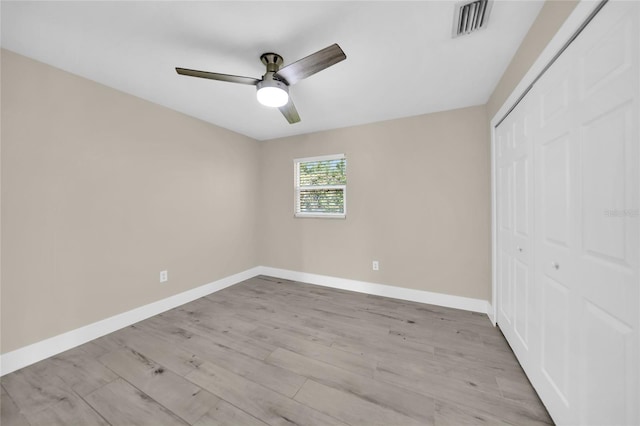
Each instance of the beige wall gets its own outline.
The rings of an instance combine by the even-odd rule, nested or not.
[[[262,229],[261,263],[268,266],[488,300],[490,296],[490,168],[486,109],[481,106],[267,141],[261,146],[262,184],[260,224]],[[347,219],[293,218],[293,159],[302,157],[346,153],[348,182]],[[380,272],[372,271],[371,260],[380,261]]]
[[[487,104],[488,116],[491,120],[526,73],[577,5],[580,0],[547,0],[528,32],[491,96]]]
[[[4,50],[2,54],[2,155],[1,162],[2,234],[2,353],[6,352],[204,284],[257,265],[256,188],[259,181],[258,142]],[[159,284],[159,270],[169,270],[169,283]]]

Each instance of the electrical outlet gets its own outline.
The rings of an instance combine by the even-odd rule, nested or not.
[[[160,283],[162,283],[168,281],[168,271],[165,270],[160,272]]]
[[[379,262],[374,260],[372,263],[372,268],[374,271],[378,271],[379,269]]]

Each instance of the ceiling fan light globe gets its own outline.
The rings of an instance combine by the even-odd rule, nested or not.
[[[266,87],[262,87],[257,90],[257,98],[260,103],[266,106],[271,107],[280,107],[286,105],[288,102],[289,97],[287,91],[286,91],[279,87],[268,86]]]

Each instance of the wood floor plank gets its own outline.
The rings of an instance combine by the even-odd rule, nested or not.
[[[457,382],[461,386],[466,386],[471,389],[476,389],[495,396],[502,396],[495,374],[479,369],[469,368],[454,362],[444,362],[428,357],[404,357],[402,362],[398,362],[397,357],[385,357],[378,362],[377,367],[378,372],[383,371],[389,372],[406,378],[409,380],[430,380],[434,375],[438,375],[443,379]]]
[[[512,350],[502,333],[500,332],[498,335],[490,337],[483,337],[483,343],[489,351],[497,351],[504,352],[512,354]]]
[[[259,360],[263,360],[276,348],[268,343],[250,337],[250,333],[258,327],[253,327],[251,331],[244,332],[247,334],[240,334],[231,330],[227,331],[220,331],[213,327],[208,323],[187,323],[183,325],[186,330],[205,338],[216,342],[229,348]],[[233,317],[237,322],[243,322],[236,317]]]
[[[434,358],[456,362],[469,367],[477,367],[484,368],[497,374],[502,374],[506,376],[510,374],[521,375],[521,369],[515,357],[508,357],[502,356],[500,352],[492,352],[472,346],[466,348],[462,347],[453,348],[437,345],[434,350]]]
[[[225,401],[219,398],[219,402],[214,406],[192,426],[264,426],[268,424],[265,423]]]
[[[289,312],[287,305],[277,304],[277,308],[261,301],[252,302],[236,295],[231,298],[223,299],[210,297],[206,298],[219,309],[226,309],[233,312],[234,317],[242,322],[255,324],[276,329],[288,329],[293,332],[296,332],[310,340],[330,346],[336,336],[325,331],[307,327],[299,321],[300,315],[296,312]]]
[[[94,426],[107,426],[110,424],[82,399],[75,395],[72,397],[63,399],[57,403],[49,406],[42,410],[28,414],[28,419],[31,426],[66,426],[71,425]]]
[[[182,321],[187,320],[187,322],[197,324],[206,324],[210,329],[225,333],[230,332],[242,335],[247,334],[259,326],[255,323],[239,321],[233,316],[233,311],[224,306],[220,309],[211,309],[216,306],[211,299],[202,298],[188,304],[175,309],[166,314],[159,315],[158,317],[167,319],[171,321],[176,320]]]
[[[515,424],[509,423],[497,417],[468,408],[463,405],[459,404],[441,401],[436,401],[435,426],[474,426],[478,425],[495,426],[518,426]],[[519,424],[526,424],[525,421]]]
[[[95,390],[116,379],[118,376],[98,362],[95,357],[85,351],[84,349],[78,347],[50,358],[38,364],[35,370],[40,374],[45,374],[56,375],[62,379],[76,393],[81,396],[87,395]]]
[[[173,425],[186,425],[186,423],[141,391],[135,388],[123,379],[119,379],[93,392],[85,397],[86,401],[112,425],[138,425],[142,426]]]
[[[263,360],[276,348],[263,342],[247,337],[249,332],[255,330],[257,326],[253,326],[248,330],[244,331],[244,335],[233,331],[229,328],[211,324],[207,322],[199,321],[191,321],[187,318],[176,318],[175,316],[170,319],[158,316],[137,324],[138,328],[152,330],[159,335],[171,339],[176,335],[189,338],[195,334],[239,352],[257,359]],[[243,321],[235,320],[239,323]]]
[[[180,345],[185,351],[195,354],[199,359],[213,363],[239,375],[247,377],[257,383],[290,397],[298,391],[306,379],[299,375],[236,351],[214,340],[210,340],[201,336],[182,330],[181,332],[172,334],[174,342]],[[176,330],[175,326],[171,330]]]
[[[98,347],[93,349],[97,354],[98,352],[98,357],[108,352],[121,349],[122,347],[126,346],[122,340],[121,335],[123,329],[111,333],[93,340],[94,341],[89,342]]]
[[[350,425],[378,425],[382,426],[393,425],[416,426],[425,424],[399,413],[363,399],[353,394],[335,389],[318,383],[312,380],[308,380],[295,397],[296,400],[308,406],[337,418],[342,419]]]
[[[341,300],[337,304],[334,299],[319,300],[315,298],[309,299],[307,290],[300,295],[287,291],[284,296],[293,309],[303,309],[303,315],[306,317],[313,317],[323,320],[336,321],[346,324],[350,327],[365,327],[371,335],[378,333],[382,335],[387,332],[390,321],[388,316],[380,317],[374,313],[363,310],[359,310],[355,307],[348,310],[344,309],[345,300]],[[258,298],[254,302],[262,305],[268,299],[264,298]],[[396,321],[404,321],[404,320],[394,317],[392,318]],[[269,292],[271,296],[274,292],[272,287]]]
[[[537,405],[542,404],[537,394],[530,384],[526,381],[517,379],[513,379],[499,376],[496,379],[501,393],[504,398],[514,401],[517,401],[529,404]]]
[[[71,389],[60,377],[47,373],[39,372],[41,362],[29,367],[9,374],[2,377],[2,385],[22,413],[26,415],[42,410],[65,399],[72,399],[75,395]]]
[[[337,348],[341,350],[358,354],[365,354],[377,360],[387,357],[408,357],[410,358],[417,357],[421,358],[426,357],[433,357],[435,353],[434,341],[422,342],[401,340],[390,337],[376,339],[354,338],[336,338],[331,347]]]
[[[423,320],[418,320],[411,324],[402,324],[395,326],[390,329],[390,335],[394,336],[397,340],[399,339],[418,342],[431,341],[437,342],[440,346],[454,348],[464,348],[473,347],[481,351],[489,351],[487,344],[493,339],[503,339],[500,332],[495,330],[491,333],[484,333],[470,329],[469,327],[449,324],[440,322],[430,323]],[[500,352],[495,355],[500,357],[507,356],[504,352]]]
[[[151,333],[145,332],[137,327],[137,324],[114,332],[109,337],[117,342],[117,345],[110,345],[116,350],[126,347],[133,349],[147,357],[165,366],[180,375],[186,375],[203,362],[197,356],[182,349],[179,345],[158,337]]]
[[[29,423],[20,410],[6,391],[2,385],[1,389],[0,402],[0,424],[4,425],[25,426],[29,426]]]
[[[266,315],[262,313],[252,312],[237,312],[236,317],[246,320],[254,321],[264,327],[270,328],[274,330],[286,330],[292,334],[296,334],[300,338],[328,346],[331,346],[338,336],[325,330],[310,327],[297,321],[295,317],[291,318],[286,318],[276,315]]]
[[[195,385],[181,376],[147,358],[143,355],[129,348],[119,350],[103,355],[99,360],[105,365],[134,386],[177,415],[190,424],[194,423],[209,411],[210,407],[218,403],[219,398]]]
[[[405,301],[370,295],[365,295],[348,291],[288,281],[280,282],[281,286],[275,286],[276,282],[268,277],[258,277],[262,280],[260,287],[265,288],[265,282],[269,284],[269,294],[273,294],[276,287],[285,287],[280,291],[287,296],[292,293],[302,296],[314,295],[313,304],[324,310],[344,315],[348,312],[348,316],[364,320],[369,324],[379,322],[387,326],[415,323],[416,321],[423,320],[431,322],[436,318],[440,321],[460,325],[480,325],[482,330],[492,333],[487,325],[488,319],[486,315],[470,312]],[[321,293],[324,297],[319,301],[316,296]],[[349,310],[345,312],[344,305],[349,305]]]
[[[255,417],[271,425],[344,425],[344,423],[285,396],[271,390],[243,377],[207,362],[188,374],[186,378]],[[251,398],[246,397],[251,394]]]
[[[280,348],[271,354],[267,361],[305,376],[314,381],[354,395],[383,407],[393,410],[427,424],[433,424],[434,404],[433,399],[390,384],[380,382],[373,379],[355,374],[350,372],[287,350]]]
[[[366,335],[372,338],[385,336],[388,332],[388,327],[362,320],[346,314],[352,310],[342,310],[346,313],[339,315],[319,309],[314,300],[308,299],[296,299],[290,296],[286,302],[275,299],[258,299],[256,298],[248,300],[240,296],[236,295],[237,304],[240,306],[253,306],[255,310],[263,314],[275,316],[282,316],[283,313],[288,316],[290,320],[295,320],[312,327],[327,330],[336,335],[349,337]]]
[[[101,356],[108,352],[108,349],[101,346],[94,341],[91,341],[77,347],[76,349],[80,349],[86,353],[90,356],[96,359]]]
[[[377,365],[377,361],[362,354],[356,354],[344,351],[331,347],[313,342],[306,339],[302,339],[286,330],[279,329],[275,330],[264,327],[261,327],[251,332],[250,336],[269,342],[274,346],[274,350],[278,347],[284,348],[308,357],[316,359],[346,370],[369,377],[373,377]]]
[[[495,395],[491,395],[469,386],[466,382],[436,375],[430,376],[429,380],[417,380],[400,375],[393,372],[378,368],[376,378],[381,381],[411,390],[420,394],[451,403],[457,403],[468,408],[491,415],[499,412],[499,417],[512,422],[524,421],[529,424],[553,424],[544,408],[526,404],[515,404],[510,401]]]

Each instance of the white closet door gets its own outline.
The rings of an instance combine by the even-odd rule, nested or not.
[[[498,236],[499,240],[498,267],[500,284],[498,322],[507,325],[501,329],[508,337],[514,351],[520,359],[528,358],[529,354],[529,341],[531,333],[531,326],[532,283],[533,279],[532,262],[533,247],[531,240],[533,229],[533,214],[532,209],[533,195],[532,142],[531,131],[534,127],[535,112],[530,106],[527,98],[517,106],[517,111],[509,116],[497,130],[496,139],[498,161],[497,176],[501,190],[498,200]]]
[[[579,359],[575,366],[580,385],[577,391],[576,402],[580,407],[579,424],[640,424],[640,384],[639,317],[640,313],[639,234],[640,157],[639,152],[640,79],[639,54],[640,48],[639,13],[640,5],[635,1],[624,4],[614,3],[603,8],[602,22],[586,33],[576,52],[576,91],[577,103],[574,113],[577,140],[574,200],[577,220],[572,224],[576,238],[575,261],[578,317],[581,321],[576,331]]]
[[[496,130],[497,161],[498,277],[498,322],[533,384],[555,421],[561,424],[591,424],[595,425],[640,424],[640,250],[639,204],[640,192],[640,68],[638,64],[640,53],[640,2],[610,1],[533,87],[524,100]],[[528,337],[525,351],[515,317],[524,309],[517,302],[517,260],[512,248],[518,242],[515,222],[517,154],[500,159],[499,139],[513,133],[514,123],[529,121],[533,152],[528,157],[533,167],[533,199],[528,209],[533,218],[530,234],[533,246],[527,263],[533,274],[527,299]],[[508,224],[508,233],[502,226]]]
[[[575,91],[574,53],[578,38],[553,65],[528,94],[537,101],[540,120],[534,139],[535,182],[534,213],[536,225],[535,246],[535,270],[536,316],[539,320],[539,333],[536,337],[536,361],[528,367],[532,375],[531,380],[554,420],[562,424],[575,424],[578,409],[575,404],[576,379],[573,364],[578,357],[576,333],[581,326],[576,307],[577,297],[576,267],[574,256],[576,244],[575,223],[577,213],[575,204],[576,184],[574,176],[576,168],[578,141],[573,116],[576,105]]]

